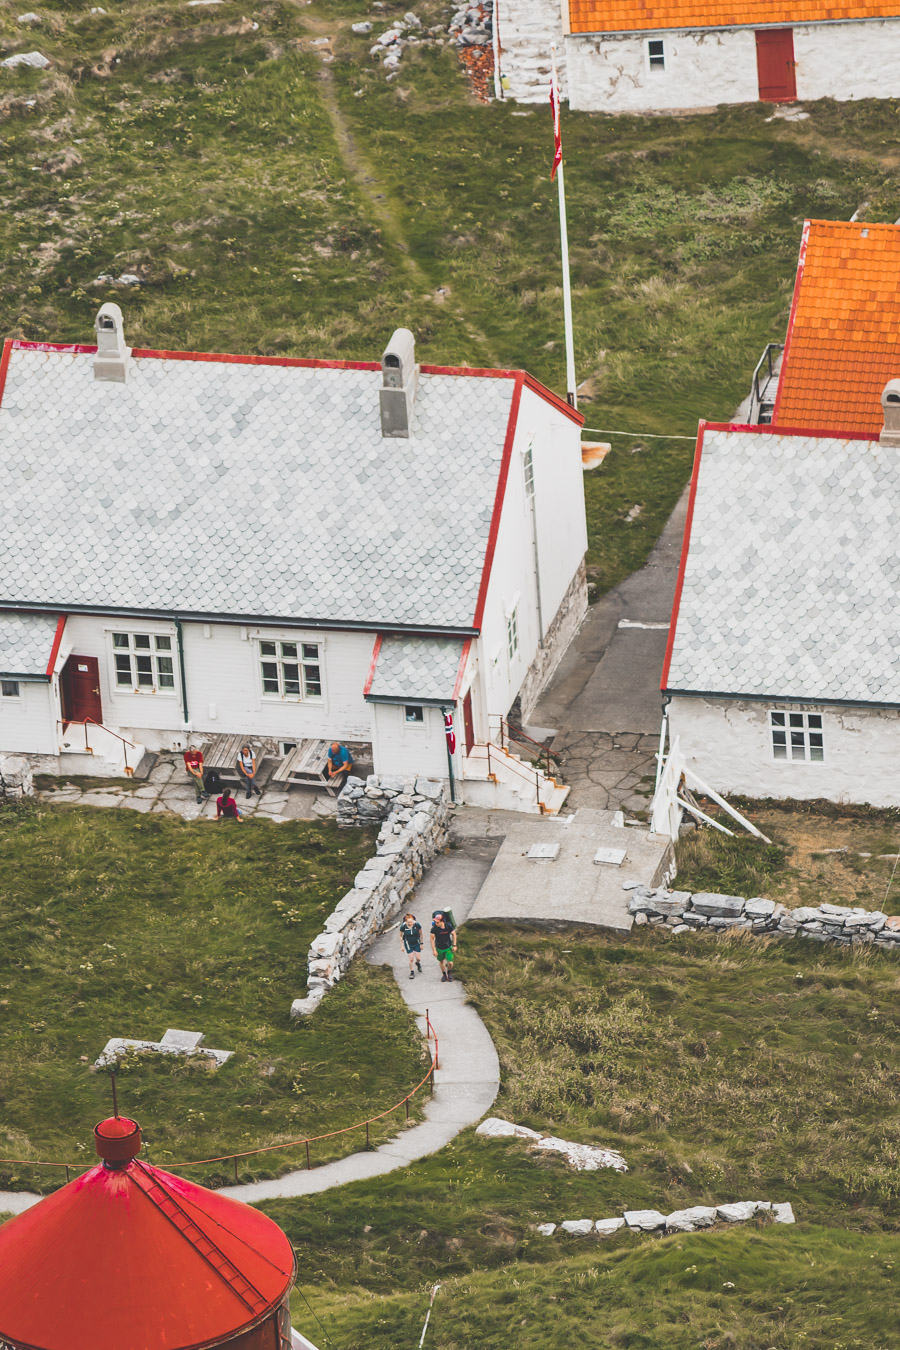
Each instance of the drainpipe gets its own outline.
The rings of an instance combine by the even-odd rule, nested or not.
[[[174,621],[176,629],[177,648],[179,667],[184,726],[187,728],[189,724],[189,715],[186,680],[183,634],[181,620],[175,616]]]

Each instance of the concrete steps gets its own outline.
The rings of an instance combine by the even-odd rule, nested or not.
[[[465,758],[463,777],[459,785],[460,799],[470,805],[537,814],[556,814],[567,799],[570,789],[518,755],[494,743],[474,746],[472,753]]]
[[[59,752],[59,773],[105,777],[121,777],[137,768],[145,753],[145,747],[104,726],[93,724],[86,726],[71,722],[64,730],[60,727]]]

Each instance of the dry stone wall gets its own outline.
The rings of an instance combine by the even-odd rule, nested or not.
[[[295,1018],[313,1012],[325,994],[341,977],[357,954],[368,946],[388,919],[395,917],[435,856],[447,844],[450,807],[442,782],[432,780],[370,775],[365,781],[351,776],[337,800],[337,825],[349,829],[382,821],[374,854],[356,876],[353,888],[342,898],[311,945],[308,956],[308,996],[294,1000],[290,1014]]]
[[[748,898],[714,893],[695,893],[639,885],[632,890],[628,909],[634,916],[636,925],[649,925],[661,928],[676,935],[690,931],[723,932],[735,929],[774,936],[803,936],[819,942],[852,945],[872,944],[885,949],[900,950],[900,916],[888,916],[880,912],[822,902],[817,906],[788,909],[783,905],[761,897]]]

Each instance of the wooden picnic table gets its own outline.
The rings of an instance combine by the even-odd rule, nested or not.
[[[259,782],[259,771],[268,747],[259,744],[259,739],[244,735],[235,735],[217,734],[204,740],[201,748],[204,759],[204,774],[207,770],[215,769],[223,780],[244,783],[245,779],[237,770],[237,758],[240,751],[245,745],[249,746],[257,760],[257,770],[256,781]]]
[[[306,739],[301,741],[285,756],[272,773],[272,781],[284,782],[319,787],[334,795],[336,788],[334,781],[328,778],[327,763],[331,741],[324,739]]]

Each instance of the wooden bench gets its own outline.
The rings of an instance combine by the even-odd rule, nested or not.
[[[328,777],[327,770],[328,755],[331,744],[330,740],[306,739],[300,742],[285,756],[272,773],[272,781],[311,786],[323,789],[334,796],[336,789],[335,782]]]
[[[215,770],[224,782],[243,784],[246,779],[237,771],[237,756],[245,744],[250,747],[257,762],[257,772],[255,780],[259,785],[261,780],[260,771],[262,762],[266,755],[266,747],[259,744],[259,739],[248,736],[219,734],[205,739],[201,747],[204,759],[204,774],[209,770]]]

